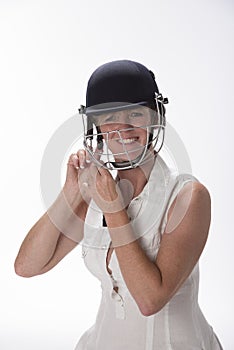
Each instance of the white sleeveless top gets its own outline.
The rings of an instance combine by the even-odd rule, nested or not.
[[[197,263],[190,275],[170,301],[157,313],[151,316],[143,316],[140,312],[138,306],[128,290],[121,273],[115,251],[113,250],[109,264],[112,274],[107,271],[106,262],[107,254],[111,241],[107,227],[102,226],[102,213],[95,203],[91,202],[87,213],[84,231],[84,239],[82,243],[82,254],[85,264],[92,274],[101,281],[102,296],[95,324],[83,334],[74,350],[202,350],[218,350],[222,348],[216,336],[204,317],[199,307],[198,302],[199,268]],[[158,155],[148,181],[140,195],[131,201],[127,210],[135,233],[144,251],[151,260],[155,262],[160,245],[160,241],[166,225],[168,209],[182,187],[189,181],[198,181],[194,176],[186,174],[177,174],[169,169],[162,158]],[[114,291],[114,287],[118,287],[118,292]]]

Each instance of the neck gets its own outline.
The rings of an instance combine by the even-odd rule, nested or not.
[[[119,181],[121,180],[126,180],[130,182],[128,187],[132,187],[131,191],[131,199],[134,198],[140,194],[148,181],[150,174],[154,164],[155,158],[155,154],[149,150],[150,154],[148,161],[135,168],[126,170],[122,170],[118,171],[118,173],[117,177]],[[127,182],[125,181],[124,192],[126,192],[126,184]]]

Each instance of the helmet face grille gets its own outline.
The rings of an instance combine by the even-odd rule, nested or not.
[[[93,115],[86,115],[83,110],[82,114],[84,129],[84,146],[94,161],[101,166],[111,170],[117,169],[121,170],[130,169],[138,166],[146,161],[149,154],[149,150],[153,150],[157,152],[161,149],[164,139],[165,119],[154,110],[147,107],[133,105],[132,108],[123,109],[116,111],[103,114]]]

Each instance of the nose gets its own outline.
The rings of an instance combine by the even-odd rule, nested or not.
[[[113,123],[123,125],[132,125],[132,119],[129,112],[127,111],[123,111],[116,113],[113,117]]]

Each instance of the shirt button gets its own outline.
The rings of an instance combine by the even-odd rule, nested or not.
[[[87,251],[88,250],[82,252],[82,258],[85,258],[86,254],[87,256]]]

